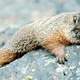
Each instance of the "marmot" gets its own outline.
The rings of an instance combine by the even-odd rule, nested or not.
[[[41,46],[49,51],[57,57],[58,57],[58,59],[60,63],[64,63],[66,58],[64,53],[64,49],[66,45],[67,46],[71,44],[79,44],[80,42],[80,13],[78,12],[68,12],[66,13],[62,13],[53,17],[49,17],[42,20],[42,19],[31,24],[27,25],[23,26],[25,27],[20,28],[20,30],[16,32],[10,40],[6,43],[4,47],[0,49],[0,65],[3,65],[9,63],[14,60],[20,57],[27,52],[32,50],[38,47],[39,46]]]

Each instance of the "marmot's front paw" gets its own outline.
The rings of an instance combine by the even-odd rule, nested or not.
[[[64,53],[64,55],[59,55],[57,56],[57,60],[60,64],[64,64],[65,62],[66,60],[67,62],[67,57]]]

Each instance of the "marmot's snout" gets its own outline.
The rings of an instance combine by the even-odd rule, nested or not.
[[[78,27],[74,28],[72,31],[75,33],[75,37],[78,39],[80,39],[80,28],[76,28]]]
[[[80,31],[77,30],[76,33],[76,38],[79,39],[80,39]]]

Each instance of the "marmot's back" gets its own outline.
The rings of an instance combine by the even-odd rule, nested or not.
[[[33,31],[30,25],[29,27],[27,26],[25,27],[23,27],[17,32],[16,33],[8,43],[8,47],[11,46],[9,47],[13,50],[12,51],[16,52],[21,53],[27,52],[33,49],[37,46],[37,42]]]

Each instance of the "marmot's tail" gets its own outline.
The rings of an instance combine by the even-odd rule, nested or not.
[[[0,49],[0,66],[2,66],[11,62],[17,58],[17,53],[15,53],[8,49]]]

